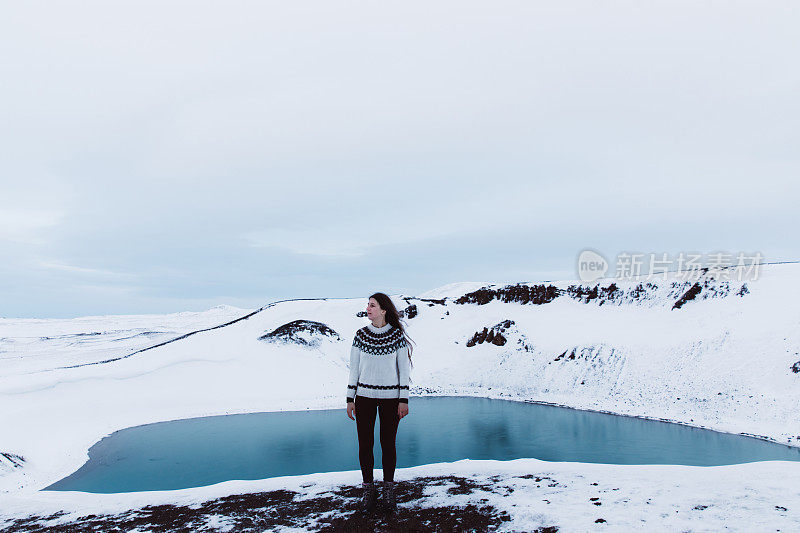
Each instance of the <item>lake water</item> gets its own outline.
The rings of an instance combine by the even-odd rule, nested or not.
[[[661,422],[527,403],[472,397],[413,397],[409,415],[400,421],[396,442],[398,468],[464,459],[498,459],[535,458],[543,460],[622,464],[669,464],[711,466],[770,460],[800,460],[800,449],[751,438]],[[228,480],[241,480],[334,471],[359,470],[356,422],[348,418],[344,408],[332,410],[313,410],[216,416],[156,423],[119,430],[91,447],[87,463],[74,473],[44,490],[73,490],[102,493],[177,489],[208,485]],[[375,469],[381,469],[381,454],[378,434],[379,420],[375,419]]]

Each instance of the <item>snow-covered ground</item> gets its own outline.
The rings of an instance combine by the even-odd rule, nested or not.
[[[719,282],[705,275],[698,285],[678,279],[615,282],[616,290],[604,290],[615,280],[603,279],[593,284],[564,281],[552,283],[558,291],[538,291],[529,283],[511,290],[479,283],[452,284],[416,297],[393,295],[398,307],[416,306],[417,315],[406,320],[414,344],[410,413],[413,417],[413,397],[425,394],[453,394],[539,401],[574,407],[669,420],[717,430],[761,436],[792,446],[800,445],[800,374],[790,369],[800,358],[800,264],[763,265],[758,280]],[[266,306],[257,312],[227,308],[157,317],[97,317],[68,320],[0,319],[0,518],[64,511],[87,514],[107,513],[159,502],[201,502],[221,495],[288,488],[300,492],[298,499],[340,484],[358,484],[360,472],[330,473],[248,482],[234,481],[198,489],[113,495],[37,491],[77,470],[87,459],[88,447],[116,430],[145,423],[218,414],[305,409],[343,409],[351,335],[367,320],[356,315],[367,304],[365,299],[290,300]],[[554,525],[563,531],[647,529],[714,531],[721,529],[749,531],[800,530],[800,462],[766,462],[721,467],[635,466],[550,463],[526,459],[513,461],[463,461],[397,470],[398,481],[450,473],[483,480],[469,491],[448,491],[446,482],[423,499],[399,500],[400,506],[437,505],[434,493],[459,507],[470,498],[508,514],[496,528],[519,531]],[[259,341],[261,336],[293,320],[324,323],[339,336],[317,335],[313,344]],[[506,342],[482,340],[484,328]],[[293,389],[297,382],[309,384],[302,394]],[[216,527],[224,530],[224,516]]]
[[[465,460],[399,469],[396,473],[398,505],[397,531],[556,531],[568,532],[593,531],[665,531],[698,532],[739,531],[748,532],[797,531],[800,520],[798,489],[800,473],[796,463],[780,461],[713,467],[661,465],[640,466],[538,461],[534,458],[505,461]],[[170,491],[106,494],[44,492],[3,498],[0,525],[3,517],[34,515],[53,518],[39,522],[40,527],[77,522],[109,532],[114,524],[124,531],[162,531],[177,519],[183,531],[305,531],[323,527],[337,531],[370,531],[374,522],[355,518],[361,471],[351,471],[280,477],[251,481],[230,481],[205,487]]]

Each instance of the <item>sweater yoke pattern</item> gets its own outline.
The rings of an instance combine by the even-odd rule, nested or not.
[[[378,329],[370,324],[356,330],[350,352],[350,370],[347,387],[347,399],[349,405],[358,396],[376,399],[397,399],[399,403],[408,403],[409,393],[410,370],[409,345],[402,330],[388,323]]]
[[[373,355],[388,355],[393,354],[399,349],[406,345],[405,339],[399,328],[392,328],[385,332],[379,333],[375,333],[366,326],[357,331],[353,341],[353,346],[365,353]]]

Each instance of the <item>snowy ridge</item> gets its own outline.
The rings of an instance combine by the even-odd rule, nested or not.
[[[695,280],[678,279],[650,280],[615,280],[590,284],[577,284],[573,282],[521,283],[511,285],[486,285],[451,299],[456,303],[473,303],[484,304],[494,300],[527,304],[543,305],[561,297],[571,298],[582,303],[600,305],[606,304],[622,305],[666,306],[679,309],[688,301],[696,299],[723,298],[733,294],[741,297],[749,293],[746,281],[727,281],[705,271]]]
[[[419,298],[429,298],[433,299],[452,298],[456,298],[467,293],[490,285],[490,284],[478,282],[459,282],[445,285],[444,286],[427,291],[418,295]]]
[[[1,376],[52,370],[61,365],[73,365],[90,364],[119,355],[120,351],[147,348],[195,330],[217,325],[222,321],[242,316],[252,311],[231,306],[221,305],[202,312],[182,312],[163,315],[132,315],[90,316],[71,319],[22,319],[0,318],[0,364],[2,368]]]

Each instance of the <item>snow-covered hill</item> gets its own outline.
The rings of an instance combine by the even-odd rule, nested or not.
[[[718,281],[706,273],[697,283],[676,278],[624,281],[603,279],[591,284],[566,281],[512,285],[452,284],[417,296],[393,295],[394,302],[404,310],[409,333],[414,341],[411,398],[425,394],[452,394],[528,400],[668,420],[725,431],[762,436],[785,444],[800,445],[800,374],[792,369],[800,358],[800,263],[763,265],[756,281]],[[201,316],[103,317],[68,320],[0,319],[0,428],[0,490],[15,497],[34,492],[73,472],[86,461],[88,447],[115,430],[150,422],[219,414],[301,409],[343,408],[352,334],[365,324],[363,299],[292,300],[272,303],[257,311],[220,309]],[[306,383],[301,394],[291,384]]]
[[[24,319],[0,318],[0,373],[3,377],[72,365],[86,364],[116,357],[132,350],[147,348],[190,332],[216,326],[243,316],[254,311],[221,304],[203,312],[182,312],[163,315],[135,315],[89,316],[71,319]]]

